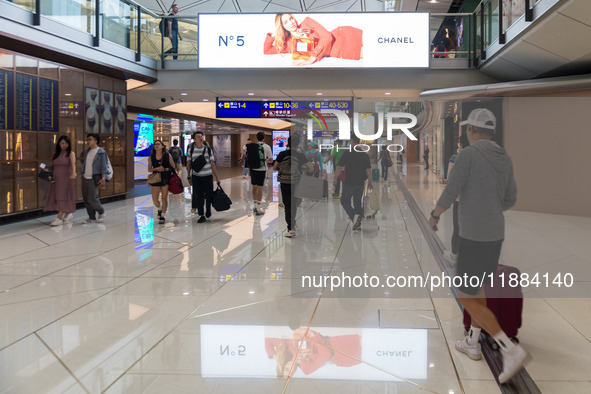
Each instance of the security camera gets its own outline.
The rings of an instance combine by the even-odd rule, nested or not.
[[[161,98],[161,102],[163,103],[166,102],[166,98]]]

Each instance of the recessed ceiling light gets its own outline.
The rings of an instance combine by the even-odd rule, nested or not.
[[[319,92],[318,92],[315,94],[320,96],[324,94],[320,92]]]
[[[69,93],[65,93],[65,96],[70,96],[73,95]]]
[[[181,92],[180,94],[181,96],[185,96],[189,94],[185,92]]]
[[[249,96],[253,96],[255,94],[251,92],[248,93]]]
[[[385,95],[391,95],[391,92],[386,92]]]
[[[203,99],[204,102],[210,101],[207,99]]]

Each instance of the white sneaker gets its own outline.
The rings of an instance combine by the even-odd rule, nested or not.
[[[59,226],[63,225],[64,221],[58,218],[57,218],[52,222],[51,222],[50,226]]]
[[[89,219],[86,219],[81,222],[82,224],[97,223],[97,220],[96,219],[92,219],[88,218]]]
[[[505,383],[509,381],[513,376],[531,360],[531,356],[520,345],[516,345],[511,351],[504,351],[502,348],[501,350],[503,357],[503,371],[498,377],[500,383]]]
[[[457,340],[455,345],[455,349],[465,354],[473,360],[480,360],[482,357],[481,345],[479,343],[475,345],[469,345],[467,336],[463,339]]]
[[[258,215],[264,215],[265,213],[265,211],[261,208],[256,208],[255,210],[255,214]]]
[[[444,258],[449,266],[456,266],[457,262],[457,254],[453,254],[451,251],[447,250],[445,251],[444,252]]]
[[[97,222],[100,223],[102,223],[103,222],[105,217],[105,213],[101,214],[99,214],[97,218]]]
[[[290,238],[292,238],[296,236],[296,234],[295,230],[291,229],[293,230],[288,231],[285,233],[285,237]]]
[[[65,222],[71,222],[73,218],[73,215],[74,214],[70,213],[66,215],[63,220]]]

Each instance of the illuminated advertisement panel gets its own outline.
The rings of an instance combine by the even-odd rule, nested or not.
[[[376,67],[392,68],[399,67],[429,67],[429,19],[427,13],[349,13],[331,14],[316,13],[312,14],[199,14],[199,68],[293,68],[304,67],[353,68]]]

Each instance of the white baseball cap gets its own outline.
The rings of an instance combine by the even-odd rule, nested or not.
[[[490,110],[483,108],[479,108],[471,111],[467,119],[459,123],[463,126],[469,124],[473,126],[485,129],[496,130],[496,119],[494,115]]]

